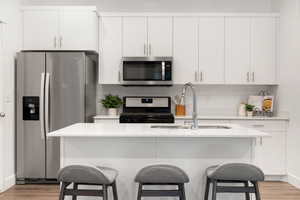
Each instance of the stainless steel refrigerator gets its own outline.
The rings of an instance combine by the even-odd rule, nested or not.
[[[47,138],[47,134],[52,131],[66,127],[75,123],[86,122],[92,122],[92,118],[96,112],[96,94],[98,55],[92,52],[57,52],[51,51],[47,52],[29,51],[19,52],[17,57],[16,76],[16,176],[18,184],[31,183],[44,183],[55,182],[60,165],[60,146],[58,138]]]

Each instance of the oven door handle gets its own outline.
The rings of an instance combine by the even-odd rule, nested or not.
[[[162,61],[162,79],[164,82],[165,78],[165,61]]]

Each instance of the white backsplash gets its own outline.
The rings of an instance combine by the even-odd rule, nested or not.
[[[238,86],[234,85],[230,86],[212,85],[197,85],[196,88],[198,104],[198,111],[199,115],[204,116],[236,116],[237,114],[238,107],[241,102],[247,102],[248,96],[258,94],[262,90],[267,90],[276,96],[277,86]],[[177,85],[170,87],[126,87],[115,85],[98,85],[97,94],[97,102],[98,102],[107,94],[119,95],[120,97],[127,96],[170,96],[172,97],[178,94],[181,94],[182,86]],[[189,90],[186,96],[187,115],[190,115],[192,110],[192,94]],[[100,102],[97,105],[97,114],[105,114],[106,112]],[[174,104],[173,107],[173,112],[174,110]]]

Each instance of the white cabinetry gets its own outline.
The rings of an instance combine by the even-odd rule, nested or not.
[[[226,58],[225,56],[226,78],[226,83],[234,84],[238,84],[247,83],[250,81],[250,17],[228,17],[225,22],[226,26],[225,30],[226,46],[225,52]]]
[[[264,17],[256,17],[252,19],[251,37],[252,45],[251,53],[252,67],[252,82],[259,84],[265,84],[276,83],[276,75],[277,61],[276,63],[277,58],[276,53],[277,55],[277,39],[276,28],[277,30],[276,22],[277,22],[276,18]]]
[[[174,44],[173,51],[174,49],[173,74],[173,79],[176,84],[184,84],[188,82],[194,82],[194,83],[198,81],[198,41],[198,17],[174,17],[174,32],[173,37]]]
[[[58,23],[59,19],[59,12],[55,10],[25,10],[23,14],[23,49],[28,50],[55,50],[58,46],[58,31],[59,27]]]
[[[124,17],[123,20],[123,56],[126,57],[130,57],[130,56],[134,57],[138,57],[147,56],[147,48],[148,50],[147,41],[147,18],[145,17]]]
[[[277,38],[276,17],[226,17],[225,38],[226,38],[225,42],[226,46],[225,51],[226,83],[233,84],[276,84],[277,58],[276,54],[277,50],[276,48]]]
[[[214,84],[224,84],[224,17],[200,17],[199,22],[199,71],[197,80],[201,83]]]
[[[255,147],[255,154],[256,156],[253,162],[257,165],[263,170],[266,175],[282,175],[282,176],[287,174],[286,167],[287,162],[286,159],[286,151],[287,145],[286,141],[287,133],[287,121],[264,121],[260,120],[258,121],[252,120],[254,121],[232,121],[232,123],[240,124],[240,125],[259,130],[270,134],[272,136],[263,138],[257,140]]]
[[[172,17],[148,17],[148,48],[149,48],[148,52],[148,56],[159,57],[171,57],[172,55],[172,49],[173,45],[172,40],[173,31],[172,24]]]
[[[123,57],[135,57],[154,56],[158,57],[168,56],[172,56],[172,17],[123,17]]]
[[[100,62],[99,77],[99,83],[104,84],[118,84],[120,80],[119,73],[122,55],[122,17],[101,17],[100,20],[100,59],[99,64]]]
[[[31,7],[23,9],[23,49],[26,50],[89,50],[98,51],[98,17],[95,9],[89,8],[80,8],[50,7]]]

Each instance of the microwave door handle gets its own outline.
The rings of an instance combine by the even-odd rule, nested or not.
[[[45,120],[44,116],[45,118],[44,112],[45,106],[44,102],[45,96],[44,98],[45,92],[45,73],[41,73],[41,77],[40,94],[40,103],[39,101],[40,107],[40,121],[41,133],[41,137],[43,141],[45,138]]]
[[[165,78],[165,62],[163,60],[162,65],[162,79],[164,82]]]
[[[50,131],[49,118],[49,111],[50,95],[50,74],[48,73],[46,73],[46,77],[45,90],[45,131],[47,136],[49,132]]]

